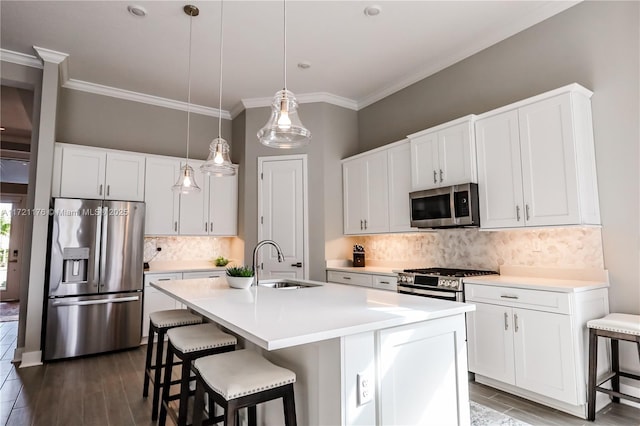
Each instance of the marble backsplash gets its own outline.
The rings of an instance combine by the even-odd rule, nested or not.
[[[403,264],[410,263],[426,267],[430,266],[498,270],[501,265],[571,268],[604,268],[601,228],[588,228],[552,228],[528,230],[515,230],[490,232],[473,229],[449,229],[432,232],[405,234],[390,234],[373,236],[351,237],[351,244],[364,244],[367,261],[397,261]]]
[[[233,250],[232,245],[235,238],[223,237],[168,236],[166,237],[144,237],[144,261],[165,261],[188,260],[212,260],[219,256],[223,256],[231,259]],[[160,247],[162,250],[158,253],[155,247]]]

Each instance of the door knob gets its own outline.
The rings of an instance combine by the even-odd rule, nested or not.
[[[290,265],[293,267],[298,267],[298,268],[302,267],[302,262],[298,262]]]

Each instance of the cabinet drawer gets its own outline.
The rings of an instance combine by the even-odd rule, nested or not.
[[[377,275],[372,275],[372,284],[374,288],[392,291],[395,292],[397,291],[397,276]]]
[[[220,277],[225,275],[226,273],[225,271],[217,270],[213,270],[211,271],[186,272],[183,273],[183,279],[209,278],[215,278]]]
[[[178,280],[182,279],[182,273],[166,273],[162,274],[148,274],[144,276],[145,291],[149,290],[147,289],[156,290],[152,287],[150,287],[150,283],[159,281]]]
[[[466,301],[471,302],[475,301],[510,306],[527,308],[551,312],[569,314],[570,310],[569,294],[556,292],[497,286],[491,286],[472,284],[465,284],[465,295]]]
[[[352,273],[347,272],[331,271],[327,271],[327,282],[346,284],[362,286],[368,287],[372,287],[372,276],[368,274]]]

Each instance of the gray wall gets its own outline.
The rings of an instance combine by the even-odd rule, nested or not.
[[[180,157],[184,157],[186,153],[187,112],[105,96],[63,88],[60,93],[59,100],[56,140],[62,142],[107,148]],[[191,118],[190,141],[190,158],[207,159],[209,143],[218,135],[218,118],[192,113]],[[231,144],[231,121],[222,119],[222,136]]]
[[[576,81],[594,91],[592,105],[605,266],[611,272],[610,305],[612,311],[640,313],[639,227],[640,207],[639,145],[640,135],[639,81],[640,69],[639,20],[640,6],[639,2],[584,2],[570,9],[359,111],[360,152],[400,139],[410,133],[472,113],[481,113]]]
[[[245,263],[250,261],[253,248],[257,241],[258,230],[257,209],[257,175],[258,157],[298,154],[308,154],[308,198],[310,279],[325,281],[325,234],[342,234],[342,205],[340,160],[345,152],[352,154],[357,150],[357,116],[356,112],[339,107],[322,103],[302,104],[299,109],[300,117],[304,124],[312,133],[311,143],[305,148],[286,150],[279,150],[263,146],[258,140],[256,134],[269,118],[270,111],[268,107],[248,109],[234,120],[234,146],[238,145],[240,140],[236,128],[236,122],[244,121],[244,151],[233,156],[244,154],[244,160],[241,164],[241,173],[240,197],[241,201],[240,218],[242,232],[239,236],[245,241]],[[331,217],[324,218],[327,210],[331,211]]]

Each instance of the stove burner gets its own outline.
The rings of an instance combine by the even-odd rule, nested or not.
[[[475,276],[497,274],[494,271],[480,270],[458,269],[454,268],[446,268],[434,267],[430,268],[407,269],[403,272],[410,273],[429,275],[435,275],[449,277],[468,277]]]

